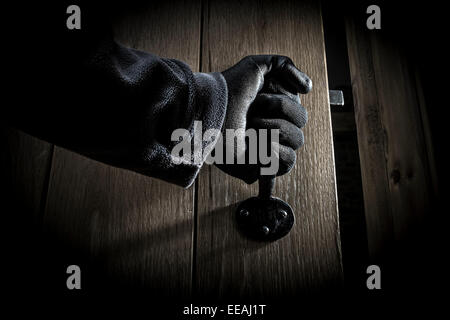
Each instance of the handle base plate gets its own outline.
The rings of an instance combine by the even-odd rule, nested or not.
[[[256,197],[252,197],[242,202],[238,207],[236,213],[236,220],[240,231],[246,236],[252,239],[260,241],[275,241],[287,235],[292,228],[295,221],[295,219],[292,208],[287,203],[280,199],[275,197],[264,198]]]

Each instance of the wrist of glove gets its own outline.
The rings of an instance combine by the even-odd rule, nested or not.
[[[254,183],[261,176],[261,167],[268,167],[267,163],[263,164],[258,157],[257,163],[250,164],[249,157],[249,141],[245,136],[245,130],[254,128],[258,134],[260,128],[269,131],[274,129],[279,131],[278,142],[270,141],[274,138],[269,133],[266,148],[266,154],[270,156],[271,150],[276,158],[271,160],[278,161],[277,176],[282,175],[290,171],[296,162],[296,155],[295,151],[303,145],[304,139],[302,129],[307,121],[307,113],[305,109],[300,103],[298,93],[306,94],[312,89],[312,82],[305,74],[296,68],[292,61],[288,57],[273,55],[260,55],[256,56],[248,56],[232,67],[222,72],[228,87],[228,102],[224,125],[222,129],[224,136],[224,164],[215,164],[225,173],[243,180],[247,183]],[[257,135],[257,155],[265,142],[261,135]],[[235,141],[226,141],[227,129],[231,129],[235,136]],[[226,157],[234,159],[234,164],[229,164]],[[245,159],[245,164],[237,163],[239,159]]]

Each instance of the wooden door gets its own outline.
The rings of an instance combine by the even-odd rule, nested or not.
[[[296,167],[288,174],[276,180],[275,196],[284,199],[292,206],[297,220],[289,236],[273,243],[256,243],[243,238],[237,231],[233,221],[235,207],[239,202],[257,194],[257,184],[248,186],[237,179],[227,176],[214,167],[207,167],[201,172],[198,183],[198,220],[196,269],[198,275],[194,280],[200,294],[219,296],[224,295],[260,297],[287,295],[339,285],[341,270],[340,247],[332,136],[322,23],[320,9],[316,2],[282,1],[230,1],[210,1],[205,9],[202,64],[206,71],[224,70],[246,55],[274,53],[291,57],[297,66],[312,78],[313,84],[311,93],[302,97],[302,103],[308,111],[309,119],[305,131],[305,144],[297,153]]]
[[[26,141],[20,148],[42,148],[37,165],[44,171],[23,169],[28,178],[38,173],[36,206],[44,208],[42,224],[51,248],[50,253],[61,265],[78,264],[87,276],[86,288],[98,288],[111,281],[118,288],[139,288],[165,296],[177,297],[206,296],[217,298],[232,295],[236,297],[267,297],[289,295],[340,287],[342,273],[333,148],[324,44],[320,5],[315,1],[161,1],[130,13],[115,25],[116,39],[127,46],[187,62],[194,71],[210,72],[224,70],[249,54],[278,54],[290,56],[299,68],[313,79],[314,89],[301,99],[309,114],[309,121],[304,132],[306,144],[298,151],[296,167],[288,174],[276,180],[275,195],[289,202],[296,214],[296,223],[288,236],[274,243],[257,243],[242,237],[234,226],[234,210],[239,202],[257,193],[256,185],[248,185],[223,173],[212,166],[205,165],[194,186],[186,190],[158,180],[102,164],[59,147],[55,147],[15,132]]]
[[[174,185],[127,171],[104,165],[58,147],[55,147],[44,221],[44,226],[63,234],[56,238],[70,238],[70,243],[76,247],[76,251],[89,252],[86,266],[95,265],[95,275],[103,274],[108,279],[113,279],[114,286],[124,286],[132,288],[151,288],[171,296],[185,296],[190,294],[191,283],[194,188],[185,190]],[[189,64],[194,71],[198,71],[200,39],[200,3],[187,4],[182,2],[176,3],[162,1],[158,4],[150,5],[129,13],[123,20],[117,21],[114,27],[116,40],[124,45],[166,57],[176,58]]]

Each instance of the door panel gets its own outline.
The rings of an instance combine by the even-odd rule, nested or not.
[[[301,99],[309,114],[309,120],[304,132],[306,144],[297,152],[297,163],[292,172],[276,180],[275,195],[287,201],[293,208],[296,218],[296,223],[288,236],[274,243],[259,243],[248,240],[238,233],[234,221],[234,212],[239,202],[257,194],[257,184],[249,186],[239,180],[226,175],[212,166],[205,166],[199,177],[198,194],[198,230],[195,285],[200,295],[227,296],[227,295],[256,298],[291,294],[340,286],[342,273],[332,137],[322,23],[319,5],[310,2],[290,1],[210,1],[204,11],[203,56],[202,64],[207,71],[218,71],[226,69],[248,54],[277,54],[290,56],[296,65],[310,76],[313,82],[313,90]]]
[[[101,275],[114,280],[114,286],[120,285],[157,290],[160,295],[185,296],[190,293],[191,281],[194,188],[186,190],[173,185],[124,170],[113,168],[55,146],[45,218],[46,231],[50,234],[56,233],[56,239],[69,239],[74,252],[83,252],[81,259],[87,264],[87,273],[97,278],[92,281],[99,283],[98,278]],[[193,70],[198,70],[200,38],[200,3],[172,3],[162,2],[138,9],[116,23],[115,30],[116,39],[124,45],[154,53],[166,57],[179,59],[189,64]],[[71,263],[77,263],[73,258]],[[87,258],[83,255],[88,252]]]
[[[175,297],[189,295],[193,283],[196,294],[223,297],[228,295],[257,298],[291,294],[341,286],[341,261],[332,137],[321,14],[319,6],[308,2],[286,1],[281,3],[265,1],[232,2],[208,1],[194,3],[181,2],[161,3],[137,9],[116,24],[116,38],[125,45],[166,57],[176,58],[186,62],[196,71],[202,65],[202,71],[222,71],[249,54],[273,53],[290,56],[299,68],[311,76],[314,84],[313,92],[301,98],[309,113],[309,121],[305,130],[306,145],[297,153],[297,163],[292,172],[276,180],[275,195],[289,202],[295,213],[297,221],[289,236],[273,243],[255,243],[241,236],[234,225],[234,210],[239,202],[257,193],[257,185],[248,186],[236,179],[227,176],[213,166],[204,165],[196,186],[187,190],[124,170],[113,168],[55,146],[44,221],[46,233],[53,239],[67,240],[72,248],[71,255],[60,252],[65,262],[71,264],[78,259],[84,263],[94,283],[104,285],[98,278],[113,279],[115,284],[156,290],[160,294]]]
[[[420,83],[414,74],[414,66],[403,49],[393,45],[381,36],[359,27],[355,21],[349,18],[346,22],[347,40],[352,87],[355,104],[355,120],[357,128],[359,151],[361,162],[362,178],[367,226],[369,253],[372,262],[380,264],[405,253],[405,248],[414,247],[413,243],[423,244],[428,236],[425,231],[426,219],[435,204],[437,191],[437,180],[427,118]],[[414,250],[414,260],[418,256]]]

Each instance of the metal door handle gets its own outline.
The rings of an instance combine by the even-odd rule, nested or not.
[[[275,184],[275,176],[261,176],[258,181],[259,185],[259,193],[257,197],[250,198],[242,202],[238,207],[236,213],[236,218],[238,226],[243,234],[253,239],[263,241],[274,241],[283,237],[289,233],[295,221],[295,217],[292,209],[289,204],[282,200],[272,196],[273,189]],[[343,92],[339,90],[329,90],[330,105],[336,105],[340,106],[344,105],[344,99]]]

